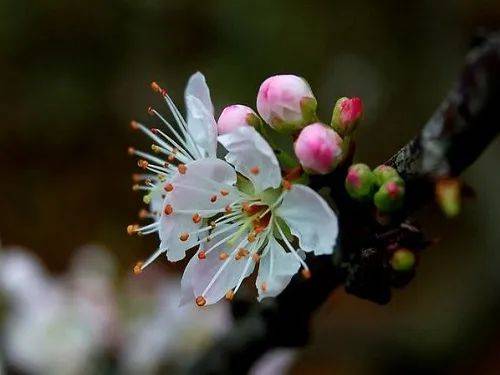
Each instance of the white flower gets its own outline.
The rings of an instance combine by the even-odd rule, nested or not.
[[[199,158],[180,160],[181,166],[177,168],[147,165],[153,170],[166,175],[157,177],[165,192],[159,219],[153,224],[138,230],[145,233],[158,230],[161,241],[159,248],[138,270],[143,269],[161,254],[166,253],[168,260],[175,261],[182,259],[189,248],[198,247],[197,255],[192,257],[187,266],[182,279],[182,302],[194,299],[199,306],[215,303],[224,296],[231,299],[241,285],[242,281],[253,272],[255,265],[259,262],[257,284],[260,299],[279,294],[302,266],[304,276],[309,276],[309,270],[304,260],[304,251],[318,254],[332,254],[338,231],[337,218],[331,208],[316,192],[304,185],[294,185],[282,179],[278,161],[272,149],[253,127],[240,127],[232,132],[221,135],[218,139],[227,151],[224,160],[216,158],[215,150],[212,141],[196,148],[213,152],[207,152]],[[212,134],[213,117],[207,107],[208,100],[203,106],[201,100],[191,99],[187,101],[188,112],[196,119],[196,131],[205,134]],[[194,146],[208,138],[192,137]],[[190,126],[185,126],[188,136]]]
[[[134,190],[143,190],[147,192],[143,201],[150,206],[150,211],[141,211],[140,218],[150,218],[154,220],[152,224],[142,227],[130,224],[126,230],[130,233],[146,234],[158,231],[159,220],[163,206],[163,201],[166,191],[170,187],[164,183],[179,169],[181,170],[192,161],[209,157],[214,158],[216,154],[217,140],[217,126],[213,114],[213,108],[208,87],[202,74],[198,72],[192,75],[189,80],[185,92],[185,102],[187,110],[187,122],[182,116],[166,91],[153,82],[151,87],[163,96],[176,122],[175,127],[157,111],[150,107],[147,112],[159,119],[166,129],[163,131],[157,128],[149,128],[135,121],[131,123],[132,128],[142,131],[154,141],[152,148],[154,154],[139,151],[133,148],[129,148],[129,154],[135,155],[141,158],[137,164],[148,173],[133,175],[134,181],[144,183],[134,185]],[[160,158],[163,154],[165,159]]]

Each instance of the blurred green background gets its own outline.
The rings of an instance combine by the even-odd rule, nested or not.
[[[125,229],[141,208],[140,196],[131,190],[130,174],[137,171],[134,160],[126,156],[127,145],[149,145],[127,126],[132,118],[152,123],[145,110],[151,104],[167,113],[167,108],[148,86],[153,79],[168,89],[173,98],[183,108],[183,88],[189,75],[199,69],[206,75],[217,112],[229,104],[239,103],[254,106],[257,89],[264,79],[276,73],[292,73],[306,77],[318,98],[321,116],[328,121],[333,103],[340,96],[360,95],[366,106],[365,119],[358,132],[358,159],[374,166],[387,158],[413,136],[438,105],[458,73],[471,38],[478,27],[497,28],[500,24],[500,1],[362,1],[162,1],[158,0],[60,1],[0,0],[0,163],[2,170],[0,193],[0,236],[4,244],[21,244],[34,250],[51,270],[58,273],[67,267],[73,248],[91,241],[104,244],[120,257],[123,274],[155,248],[156,237],[128,238]],[[497,139],[463,178],[477,190],[477,198],[466,202],[461,217],[447,221],[433,206],[418,215],[430,237],[439,237],[441,242],[426,251],[414,281],[402,292],[398,292],[389,306],[379,307],[338,291],[317,315],[311,345],[302,353],[294,371],[298,373],[359,373],[500,372],[500,302],[499,169],[500,143]],[[165,261],[162,267],[175,269]]]

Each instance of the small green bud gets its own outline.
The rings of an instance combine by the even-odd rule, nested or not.
[[[407,272],[412,270],[415,264],[416,258],[413,252],[405,248],[402,248],[395,251],[392,257],[390,262],[393,269],[400,272]]]
[[[381,213],[388,213],[393,212],[401,208],[403,204],[405,191],[404,184],[400,178],[394,178],[386,182],[385,182],[375,194],[374,197],[374,203]]]
[[[376,178],[376,181],[379,186],[382,186],[383,184],[391,179],[396,178],[400,178],[400,177],[398,173],[394,168],[387,165],[379,165],[379,166],[375,168],[373,172]]]
[[[361,164],[353,164],[349,169],[345,181],[345,186],[346,190],[351,197],[352,198],[361,201],[371,199],[376,189],[376,180],[374,174],[366,164]]]
[[[457,216],[460,212],[461,206],[460,183],[457,179],[448,178],[439,180],[436,184],[436,198],[442,210],[446,216],[451,218]]]

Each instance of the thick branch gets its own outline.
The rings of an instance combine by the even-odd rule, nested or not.
[[[310,256],[307,260],[312,272],[312,277],[306,281],[296,276],[282,294],[274,299],[268,299],[260,304],[251,304],[232,330],[224,337],[217,341],[209,351],[203,355],[190,371],[197,374],[224,374],[245,373],[257,358],[271,348],[281,346],[301,346],[308,341],[310,316],[326,299],[334,289],[354,276],[356,280],[357,295],[385,304],[390,298],[390,286],[396,286],[399,281],[378,280],[385,277],[369,265],[383,255],[376,251],[388,240],[422,242],[418,231],[406,224],[399,224],[391,228],[377,228],[369,214],[346,197],[343,187],[345,170],[340,170],[331,176],[313,179],[312,183],[314,188],[331,187],[332,196],[339,210],[341,230],[340,249],[333,260],[330,256]],[[500,37],[495,35],[483,39],[467,55],[464,69],[457,83],[418,136],[393,156],[387,163],[396,167],[407,183],[407,212],[419,207],[428,201],[432,194],[433,183],[436,178],[449,175],[456,176],[474,161],[499,132],[500,120]]]

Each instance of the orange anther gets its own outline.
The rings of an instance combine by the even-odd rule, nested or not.
[[[217,201],[217,197],[218,196],[214,195],[210,197],[210,201],[213,203],[215,203]]]
[[[250,168],[250,172],[255,175],[259,174],[260,170],[258,166],[254,166]]]
[[[198,296],[197,298],[196,296],[195,302],[197,306],[201,307],[205,305],[206,303],[206,299],[202,296]]]
[[[169,154],[167,158],[167,161],[171,163],[175,161],[175,155],[173,154]]]
[[[131,147],[130,148],[129,146],[127,151],[129,155],[133,155],[135,152],[135,148]]]
[[[171,204],[167,204],[164,209],[164,213],[167,215],[168,215],[172,214],[173,210],[173,206],[172,208]]]
[[[174,189],[174,187],[171,183],[167,183],[164,188],[165,191],[170,192]]]
[[[230,213],[232,212],[232,209],[230,205],[226,205],[225,208],[225,212],[229,214]]]
[[[219,258],[220,260],[224,260],[228,258],[229,257],[228,253],[224,252],[220,252],[219,254]]]
[[[137,231],[139,227],[137,224],[132,224],[127,226],[127,233],[130,235],[132,235],[137,232]]]
[[[136,263],[133,269],[134,274],[137,275],[141,273],[142,271],[142,267],[144,263],[140,261]]]
[[[145,169],[147,168],[149,164],[146,160],[140,159],[139,161],[138,159],[137,165],[141,168]]]
[[[237,261],[241,259],[241,255],[239,254],[240,253],[236,254],[234,259]]]
[[[220,191],[220,194],[223,196],[227,196],[229,193],[229,191],[223,189],[223,190]]]
[[[260,258],[260,255],[256,253],[255,252],[252,256],[252,258],[256,263],[259,262]]]
[[[185,174],[187,170],[187,166],[184,164],[179,164],[178,167],[177,167],[180,174]]]
[[[311,277],[311,273],[309,269],[303,269],[301,272],[302,276],[306,279],[309,279]]]
[[[139,125],[136,121],[132,120],[130,123],[130,127],[134,130],[135,130],[139,129]]]
[[[283,188],[286,190],[291,190],[292,186],[292,183],[289,181],[285,179],[283,179],[282,184]]]
[[[143,219],[149,217],[150,215],[150,213],[145,209],[141,209],[138,214],[139,218]]]
[[[238,255],[241,257],[244,257],[248,255],[249,253],[249,251],[248,250],[244,248],[240,248],[238,251]]]
[[[201,260],[206,259],[206,255],[205,251],[201,250],[198,253],[198,258]]]
[[[198,224],[201,220],[202,219],[200,215],[197,213],[192,216],[192,221],[196,224]]]
[[[151,81],[151,87],[153,90],[154,91],[160,93],[162,89],[161,88],[157,83],[153,81],[152,83]]]
[[[142,176],[139,174],[132,174],[132,179],[134,182],[138,182],[143,180]]]
[[[184,242],[188,240],[189,238],[189,233],[185,232],[182,232],[179,237],[180,240]]]
[[[226,294],[225,293],[225,297],[226,299],[231,301],[234,297],[234,292],[232,290],[228,290]]]

